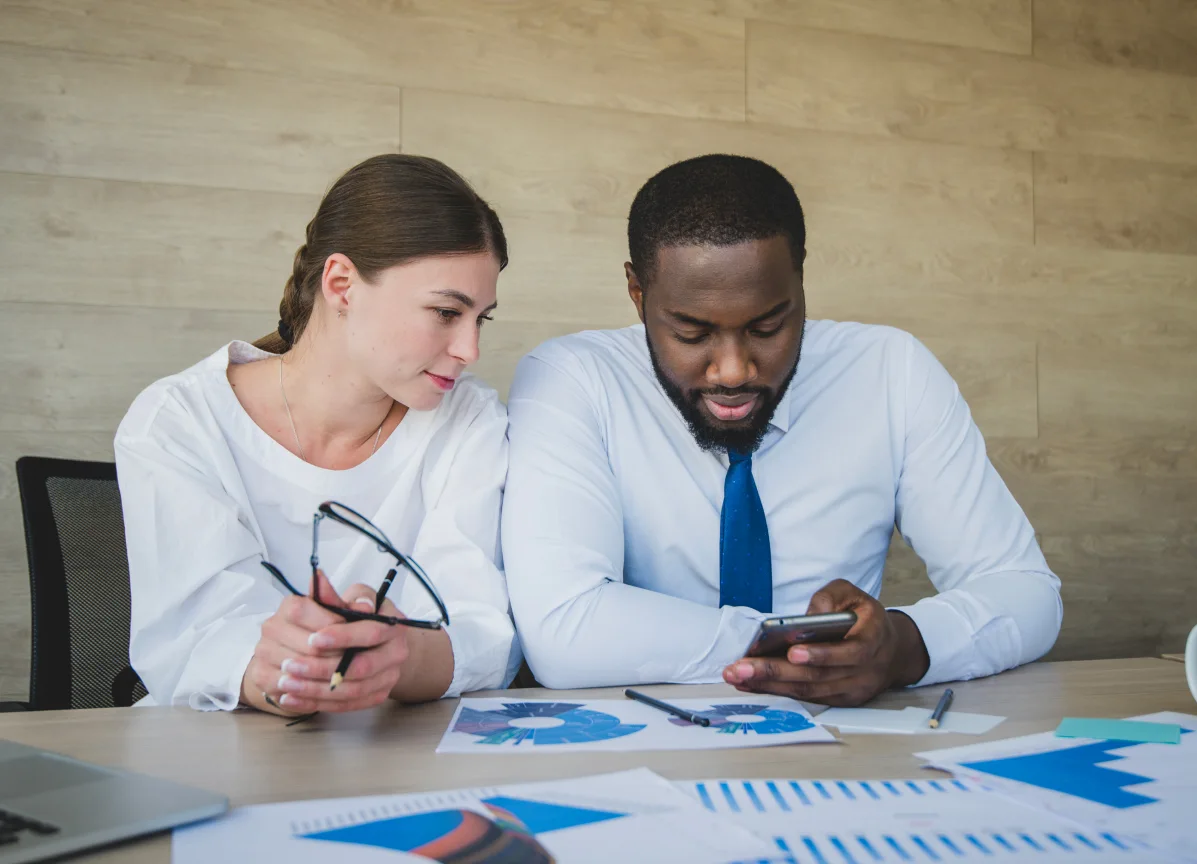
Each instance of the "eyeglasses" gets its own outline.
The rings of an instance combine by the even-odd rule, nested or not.
[[[428,575],[414,559],[399,552],[382,530],[357,511],[335,501],[327,501],[320,504],[313,518],[312,537],[312,549],[310,558],[313,592],[311,599],[321,607],[349,621],[370,620],[388,624],[427,629],[440,629],[450,623],[447,608]],[[318,553],[320,524],[326,517],[360,533],[375,543],[379,551],[393,555],[398,566],[404,567],[413,574],[433,601],[440,616],[433,621],[391,616],[332,605],[322,600],[319,594],[319,583],[316,576],[319,565]],[[291,593],[297,596],[306,596],[292,585],[278,568],[264,559],[260,564]],[[384,581],[383,593],[393,578],[393,569]]]
[[[311,598],[316,604],[348,621],[371,620],[387,624],[434,630],[450,624],[447,608],[427,574],[415,560],[399,552],[382,530],[360,513],[338,502],[327,501],[320,504],[313,518],[312,547],[310,558],[313,592]],[[437,620],[424,620],[391,616],[332,605],[322,600],[319,595],[319,581],[316,575],[319,565],[318,553],[320,524],[327,517],[363,535],[374,542],[380,552],[387,553],[394,557],[398,566],[404,567],[414,575],[436,605],[439,615]],[[305,596],[293,586],[276,566],[264,560],[260,564],[291,593],[297,596]],[[388,570],[378,593],[377,608],[381,608],[382,601],[396,574],[396,568]],[[286,725],[294,726],[312,718],[315,714],[305,714],[294,718]],[[265,691],[262,695],[266,701],[278,707]],[[355,651],[349,648],[347,654]]]

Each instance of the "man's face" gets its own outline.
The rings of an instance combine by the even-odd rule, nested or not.
[[[659,381],[688,424],[698,444],[705,449],[754,450],[759,444],[777,405],[796,369],[806,315],[801,271],[796,269],[785,236],[727,246],[672,246],[659,249],[655,274],[650,286],[644,286],[628,264],[629,293],[646,328],[649,351]]]

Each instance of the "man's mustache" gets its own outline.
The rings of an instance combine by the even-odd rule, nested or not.
[[[691,400],[696,401],[705,396],[715,396],[734,397],[748,394],[765,395],[772,392],[771,388],[765,387],[746,387],[734,388],[714,387],[716,388],[697,389],[689,391]]]

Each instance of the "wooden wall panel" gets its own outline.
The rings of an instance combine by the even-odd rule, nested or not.
[[[1030,54],[1032,47],[1032,0],[891,0],[887,3],[871,0],[723,0],[649,0],[653,5],[700,10],[719,15],[740,17],[828,30],[876,35],[913,41],[977,48],[1016,54]]]
[[[869,139],[861,136],[814,134],[788,128],[681,120],[486,99],[426,91],[404,91],[404,150],[437,155],[466,173],[501,208],[594,214],[625,219],[636,190],[655,172],[680,159],[712,152],[735,152],[767,160],[787,175],[800,194],[814,234],[849,234],[869,230],[928,235],[1030,241],[1031,224],[1030,163],[1028,154]]]
[[[1197,448],[1192,437],[1178,436],[1171,438],[1095,436],[1087,429],[1076,435],[1048,432],[1033,440],[991,437],[987,441],[989,457],[1039,532],[1064,536],[1083,526],[1089,534],[1111,533],[1129,535],[1173,536],[1197,532]]]
[[[319,196],[244,191],[152,183],[85,179],[37,174],[0,174],[0,259],[5,262],[5,277],[0,282],[0,299],[35,302],[221,309],[276,309],[305,227],[317,209]]]
[[[1052,62],[1083,62],[1197,76],[1197,4],[1185,0],[1034,0],[1033,11],[1035,56]]]
[[[1197,255],[1197,165],[1176,165],[1075,155],[1039,153],[1035,155],[1035,214],[1036,240],[1041,243]]]
[[[232,339],[255,339],[274,329],[278,316],[267,311],[249,312],[0,302],[0,361],[9,371],[9,386],[0,407],[0,431],[113,432],[136,395],[155,380],[194,364]]]
[[[1163,349],[1114,347],[1103,343],[1064,345],[1045,342],[1039,348],[1040,428],[1046,432],[1061,432],[1099,437],[1152,436],[1178,436],[1188,438],[1197,432],[1197,354]]]
[[[979,428],[987,435],[1034,438],[1038,432],[1036,368],[1036,344],[1032,341],[979,340],[955,337],[941,338],[923,340],[957,382]]]
[[[303,79],[288,101],[315,118],[320,114],[306,99],[310,82],[364,81],[686,116],[744,118],[744,23],[741,19],[691,13],[685,6],[662,10],[640,3],[603,0],[563,3],[550,0],[417,0],[396,4],[349,0],[332,4],[311,0],[213,0],[199,6],[186,0],[106,0],[84,3],[40,1],[8,5],[5,41],[115,56],[177,60],[227,69],[255,69]]]
[[[922,335],[974,332],[984,340],[1037,338],[1067,345],[1099,339],[1114,346],[1189,351],[1197,349],[1197,257],[1174,255],[1151,255],[1093,249],[1005,244],[965,244],[905,241],[891,236],[859,236],[825,242],[812,234],[805,279],[810,316],[893,324]]]
[[[300,94],[288,79],[253,72],[125,58],[102,57],[0,44],[0,169],[4,171],[321,194],[338,174],[367,156],[397,149],[399,141],[399,89],[377,85],[304,82]]]
[[[976,146],[1095,154],[1190,164],[1197,163],[1197,118],[1190,107],[1197,103],[1197,79],[1090,66],[1064,67],[1020,57],[863,36],[840,34],[752,21],[748,29],[748,120],[805,128],[958,143]]]

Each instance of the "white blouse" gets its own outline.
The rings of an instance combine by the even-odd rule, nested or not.
[[[507,463],[506,412],[494,391],[473,377],[462,377],[434,411],[410,411],[372,457],[348,470],[329,470],[309,464],[269,437],[244,411],[227,378],[227,366],[274,356],[236,340],[191,368],[156,382],[139,395],[116,431],[115,452],[126,531],[132,597],[130,661],[151,695],[141,703],[187,705],[200,710],[233,709],[238,703],[242,678],[259,639],[262,622],[276,611],[286,593],[259,563],[264,559],[276,565],[300,592],[309,591],[313,515],[321,502],[334,499],[369,517],[397,547],[422,565],[448,607],[455,673],[445,696],[508,685],[520,662],[499,553],[499,520]],[[319,563],[339,593],[358,582],[377,588],[395,560],[361,536],[326,518],[320,525]],[[435,619],[438,610],[415,578],[402,568],[388,596],[407,617]]]

